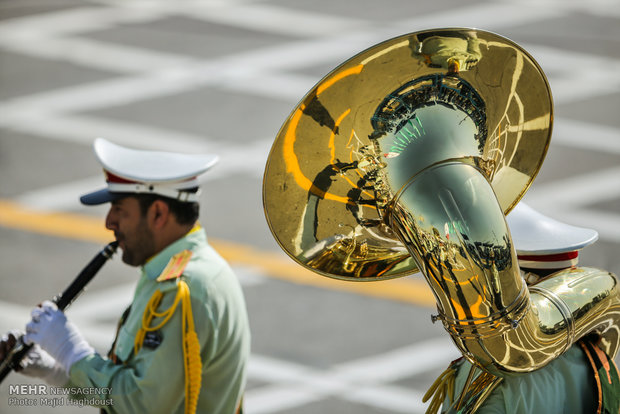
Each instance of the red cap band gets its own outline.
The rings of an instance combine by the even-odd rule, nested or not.
[[[545,255],[519,255],[518,258],[520,260],[530,261],[549,262],[561,261],[570,260],[574,259],[578,257],[578,251],[573,251],[569,252],[557,254]]]
[[[106,170],[104,170],[105,178],[106,178],[106,182],[110,183],[129,184],[133,184],[138,182],[136,181],[129,180],[113,174]]]

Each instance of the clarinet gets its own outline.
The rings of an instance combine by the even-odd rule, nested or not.
[[[64,311],[84,289],[106,262],[109,259],[114,255],[119,243],[115,241],[108,244],[87,264],[67,288],[60,294],[51,299],[61,311]],[[23,343],[23,337],[19,337],[0,365],[0,384],[8,374],[17,367],[33,345]]]

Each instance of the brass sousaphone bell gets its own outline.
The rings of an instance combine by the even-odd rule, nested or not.
[[[464,356],[477,366],[496,376],[536,370],[560,355],[578,338],[593,332],[602,336],[602,348],[613,357],[618,349],[619,298],[613,274],[584,267],[561,272],[528,289],[520,274],[515,251],[504,216],[518,203],[538,173],[549,146],[553,116],[553,105],[549,85],[539,65],[520,46],[496,34],[474,29],[453,28],[422,31],[397,37],[372,47],[347,60],[322,79],[298,104],[279,131],[267,162],[263,186],[264,208],[269,225],[280,246],[298,263],[322,275],[351,281],[372,281],[403,276],[421,271],[436,297],[439,318]]]

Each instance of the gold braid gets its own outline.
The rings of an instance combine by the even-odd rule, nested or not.
[[[200,344],[195,329],[191,304],[189,287],[185,281],[179,279],[177,292],[173,304],[166,310],[162,312],[156,312],[163,296],[160,290],[155,291],[148,303],[142,318],[142,326],[136,335],[134,342],[134,354],[137,354],[140,350],[147,332],[158,330],[172,317],[180,301],[182,305],[183,360],[184,358],[185,386],[185,414],[190,414],[195,413],[197,405],[201,382],[202,365],[200,354]],[[155,326],[150,326],[152,321],[155,317],[164,319]]]

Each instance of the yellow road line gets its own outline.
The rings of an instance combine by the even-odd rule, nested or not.
[[[104,228],[103,219],[94,218],[87,216],[64,213],[51,213],[28,209],[25,207],[16,203],[5,200],[0,200],[0,226],[42,234],[53,236],[99,243],[106,243],[112,241],[114,238],[111,232]]]
[[[435,299],[421,276],[409,277],[377,282],[346,282],[321,276],[297,264],[292,260],[274,252],[264,251],[249,246],[227,241],[210,239],[210,243],[230,263],[260,268],[266,275],[293,283],[356,293],[380,298],[405,302],[423,306],[435,306]],[[102,218],[66,213],[50,213],[27,209],[25,206],[6,200],[0,200],[0,226],[34,233],[98,243],[107,243],[113,239],[112,233],[105,229]]]

